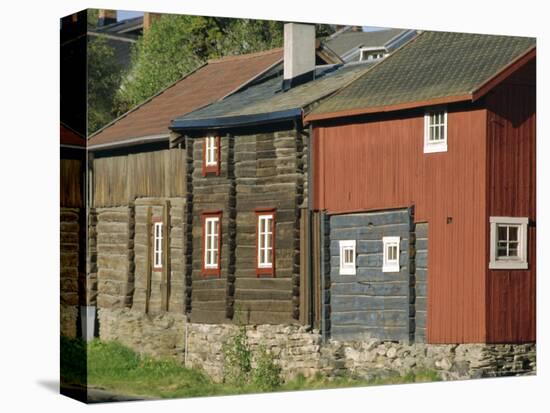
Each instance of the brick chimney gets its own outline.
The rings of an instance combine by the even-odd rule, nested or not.
[[[283,90],[287,90],[295,86],[313,79],[315,64],[315,27],[313,24],[293,23],[286,23],[284,26],[284,65]]]
[[[100,9],[98,13],[98,20],[97,25],[99,26],[103,26],[118,22],[117,21],[117,14],[116,10],[102,9]]]

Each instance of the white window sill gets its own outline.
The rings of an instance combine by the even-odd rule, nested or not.
[[[434,143],[425,143],[424,148],[424,153],[430,153],[447,152],[447,142],[445,141],[446,142]]]
[[[340,268],[340,275],[356,275],[356,269],[354,268]]]
[[[386,265],[388,266],[383,266],[382,271],[383,272],[400,272],[400,268],[399,265]]]
[[[528,264],[527,262],[517,261],[495,261],[489,263],[489,269],[528,269]]]

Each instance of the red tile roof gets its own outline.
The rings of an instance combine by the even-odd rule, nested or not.
[[[89,147],[108,144],[114,144],[130,139],[155,136],[169,133],[170,121],[174,118],[185,114],[221,99],[256,77],[278,62],[282,60],[283,52],[282,48],[267,51],[212,60],[175,83],[157,95],[118,118],[89,138]]]
[[[85,138],[76,132],[62,124],[60,126],[60,145],[68,145],[75,146],[86,147],[86,142]]]

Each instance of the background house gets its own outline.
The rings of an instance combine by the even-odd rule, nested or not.
[[[531,342],[535,340],[536,211],[535,202],[535,39],[527,38],[451,33],[425,32],[327,100],[305,118],[313,127],[314,209],[327,213],[327,235],[331,241],[330,264],[326,270],[332,286],[327,291],[331,304],[325,313],[334,337],[356,335],[383,327],[385,333],[398,326],[407,330],[412,337],[432,343]],[[357,246],[348,259],[342,258],[341,239],[355,240]],[[343,274],[338,259],[356,269],[354,276]],[[370,307],[373,295],[379,289],[384,299],[377,307]],[[400,303],[394,303],[395,290],[402,296]],[[396,243],[386,243],[385,237],[398,237]],[[385,272],[384,265],[395,264],[395,269]],[[383,212],[390,221],[376,217]]]

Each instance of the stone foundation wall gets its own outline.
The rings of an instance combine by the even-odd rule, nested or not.
[[[419,371],[428,369],[437,371],[443,380],[534,374],[536,369],[536,344],[506,345],[466,344],[456,345],[407,344],[369,339],[364,341],[348,342],[330,341],[324,345],[317,330],[309,331],[304,326],[290,325],[257,325],[247,327],[248,343],[254,353],[261,345],[272,353],[277,363],[281,366],[283,378],[287,380],[299,374],[310,377],[320,372],[329,377],[351,375],[362,378],[368,378]],[[152,316],[127,309],[99,309],[100,339],[105,340],[117,340],[141,353],[147,353],[157,357],[173,357],[183,364],[185,360],[185,315],[170,313]],[[208,324],[188,323],[187,366],[200,368],[216,381],[221,381],[223,377],[223,344],[238,331],[238,326],[227,324]]]

